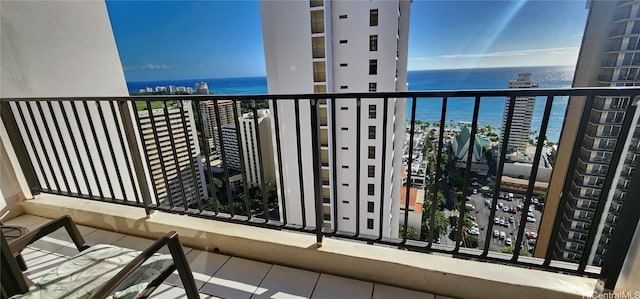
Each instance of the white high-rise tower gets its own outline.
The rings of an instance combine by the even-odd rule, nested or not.
[[[536,97],[516,97],[515,102],[513,115],[513,119],[511,126],[507,148],[508,152],[512,152],[516,151],[525,152],[528,144],[531,127],[532,118],[535,106]],[[531,73],[520,73],[517,80],[509,80],[509,88],[538,88],[538,83],[531,82]],[[501,146],[505,143],[504,138],[504,134],[508,117],[508,108],[510,103],[510,99],[507,99],[505,103],[505,108],[503,114],[503,118],[501,130],[500,142]]]
[[[288,223],[315,226],[314,189],[320,187],[324,209],[324,226],[341,232],[380,237],[396,237],[398,233],[401,158],[405,131],[406,100],[393,98],[357,99],[352,98],[320,101],[321,186],[314,186],[310,112],[309,100],[300,100],[297,105],[292,101],[277,101],[280,142],[279,150],[282,157],[283,181],[277,182],[284,185],[284,194]],[[344,1],[312,0],[308,1],[261,1],[261,10],[268,88],[269,94],[304,93],[384,92],[406,91],[407,50],[410,1]],[[338,215],[332,215],[335,206]]]

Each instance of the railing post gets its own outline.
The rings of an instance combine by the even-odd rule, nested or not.
[[[137,180],[147,218],[149,218],[151,213],[151,200],[150,187],[147,183],[146,173],[143,164],[143,160],[135,132],[136,130],[130,113],[137,113],[137,111],[131,111],[131,107],[134,106],[133,102],[125,101],[123,102],[118,102],[118,106],[123,126],[122,129],[124,131],[128,148],[130,152],[136,180]],[[149,111],[150,115],[153,111]],[[141,142],[143,142],[141,137]]]
[[[41,187],[33,165],[30,160],[28,152],[22,138],[15,118],[11,110],[9,102],[0,102],[0,116],[9,137],[11,145],[12,145],[17,158],[32,195],[40,194]]]
[[[310,118],[311,122],[312,144],[313,167],[314,181],[314,199],[316,222],[316,229],[317,245],[318,247],[322,246],[323,233],[322,230],[324,217],[323,217],[322,194],[321,190],[320,145],[320,133],[319,118],[318,99],[310,99]]]

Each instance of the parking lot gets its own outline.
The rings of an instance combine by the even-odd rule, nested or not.
[[[475,210],[469,214],[474,216],[480,232],[479,239],[479,248],[483,248],[487,233],[489,233],[491,242],[489,247],[491,251],[500,251],[503,247],[507,246],[508,240],[512,242],[511,246],[514,246],[517,238],[518,229],[521,224],[520,221],[523,212],[528,213],[528,211],[519,211],[515,213],[510,211],[514,207],[516,211],[518,206],[523,206],[523,196],[515,194],[513,200],[498,199],[498,208],[495,214],[495,219],[489,219],[491,210],[489,206],[484,202],[488,199],[490,202],[492,198],[485,198],[479,193],[469,196],[468,202],[474,206]],[[525,224],[525,234],[528,232],[538,233],[539,221],[542,213],[534,208],[531,212],[536,222],[531,222],[527,221]],[[523,238],[524,242],[523,248],[529,252],[533,252],[533,245],[528,244],[526,234]],[[487,231],[489,222],[494,223],[493,230],[498,230],[498,237],[493,237],[494,231]],[[505,212],[504,207],[508,207],[509,212]],[[504,239],[502,236],[504,232]]]

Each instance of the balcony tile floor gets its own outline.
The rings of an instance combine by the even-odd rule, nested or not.
[[[184,248],[202,298],[378,298],[446,298],[440,296],[358,280],[275,265],[188,248]],[[22,253],[29,267],[26,275],[35,280],[43,275],[78,252],[64,229],[59,230],[26,248]],[[88,244],[111,244],[141,250],[152,244],[152,240],[81,226],[77,226]],[[151,298],[186,298],[176,271],[154,292]],[[19,225],[32,229],[46,223],[49,219],[26,214],[5,222],[11,225]],[[165,246],[163,252],[169,253]]]

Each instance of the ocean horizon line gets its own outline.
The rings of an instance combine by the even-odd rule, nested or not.
[[[407,70],[408,74],[410,72],[441,71],[453,71],[476,70],[493,70],[504,69],[527,68],[547,68],[552,67],[556,68],[565,67],[570,67],[575,68],[576,64],[572,65],[570,64],[568,65],[550,65],[528,66],[504,66],[488,67],[458,68],[430,69],[411,70]],[[221,77],[199,78],[185,78],[163,79],[130,80],[124,80],[128,83],[156,82],[179,81],[187,81],[210,80],[224,80],[237,79],[264,78],[268,77],[265,75],[252,75],[248,76]]]

